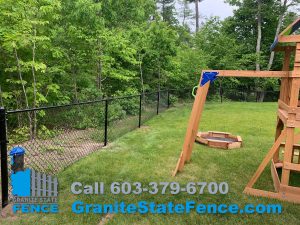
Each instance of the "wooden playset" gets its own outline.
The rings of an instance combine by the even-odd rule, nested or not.
[[[280,34],[275,42],[271,45],[271,50],[277,52],[284,52],[284,61],[282,71],[240,71],[224,70],[202,71],[199,85],[192,110],[181,154],[173,174],[175,176],[178,171],[182,171],[185,163],[190,161],[193,147],[198,131],[198,127],[208,91],[211,82],[218,77],[260,77],[281,78],[280,96],[278,101],[277,122],[275,138],[275,142],[244,189],[244,193],[256,196],[262,196],[298,203],[300,203],[300,187],[290,186],[290,176],[291,172],[300,172],[300,156],[295,162],[294,157],[294,151],[299,151],[300,133],[296,133],[296,128],[300,126],[300,104],[299,100],[300,78],[300,35],[295,33],[300,27],[300,17],[295,22],[290,25]],[[271,173],[274,185],[275,192],[261,190],[252,188],[266,167],[270,163],[271,165]],[[294,66],[292,71],[290,71],[290,63],[292,54],[295,54]],[[280,147],[284,148],[283,160],[280,160]],[[282,169],[281,177],[278,176],[278,168]]]
[[[209,147],[225,149],[231,149],[240,148],[242,144],[242,139],[240,136],[236,136],[229,133],[223,132],[213,131],[210,131],[206,132],[198,132],[196,136],[196,140],[195,141],[201,144],[206,145]]]

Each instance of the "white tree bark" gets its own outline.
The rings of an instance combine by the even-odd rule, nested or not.
[[[16,61],[17,63],[17,69],[19,77],[20,82],[21,80],[22,90],[24,95],[25,103],[27,109],[29,108],[29,104],[27,95],[23,78],[22,73],[21,67],[20,60],[18,56],[18,53],[16,48],[14,48],[14,52]],[[32,126],[32,121],[31,117],[30,112],[27,113],[29,126],[30,132],[30,139],[34,138],[33,137]]]
[[[143,55],[142,57],[141,53],[139,53],[139,63],[140,77],[141,86],[143,97],[145,93],[144,86],[143,71],[142,65],[143,61]]]
[[[200,31],[199,30],[199,0],[195,0],[195,12],[196,16],[195,14],[196,20],[196,32]]]
[[[262,31],[262,21],[261,12],[262,2],[261,0],[257,0],[258,7],[257,18],[257,36],[256,53],[257,56],[256,61],[256,71],[260,71],[260,58],[261,52],[260,54],[261,48]]]
[[[32,54],[32,66],[31,64],[32,69],[33,85],[33,92],[34,96],[33,103],[33,108],[36,108],[37,106],[37,84],[35,70],[35,61],[36,43],[36,34],[37,32],[35,27],[34,26],[33,33],[33,37]],[[33,111],[33,117],[34,115],[33,122],[33,138],[35,138],[37,133],[37,120],[36,111]]]
[[[283,21],[284,16],[287,10],[287,1],[289,0],[284,0],[282,7],[282,10],[280,15],[279,18],[276,30],[274,41],[276,40],[280,32]],[[270,70],[273,64],[274,57],[275,53],[273,50],[270,55],[269,61],[267,69]]]

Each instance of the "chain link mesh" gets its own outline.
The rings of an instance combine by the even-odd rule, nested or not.
[[[110,142],[138,127],[139,123],[139,114],[140,96],[134,96],[127,98],[115,99],[109,100],[108,105],[108,142]]]
[[[157,93],[146,93],[148,94],[144,94],[142,98],[142,107],[141,112],[142,110],[141,119],[141,124],[143,124],[148,120],[157,114]]]
[[[87,104],[66,106],[65,107],[49,108],[38,110],[32,110],[24,112],[8,112],[7,117],[7,134],[9,142],[8,147],[8,151],[17,146],[22,147],[26,150],[24,159],[25,167],[33,169],[37,171],[53,175],[85,156],[102,148],[104,144],[104,102]],[[9,178],[11,172],[10,157],[8,157],[9,167]],[[9,185],[9,190],[11,193],[11,185]]]

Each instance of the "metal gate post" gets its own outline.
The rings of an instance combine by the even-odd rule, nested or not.
[[[7,148],[7,144],[8,142],[6,132],[7,128],[6,117],[6,111],[4,108],[0,108],[0,138],[1,158],[1,179],[2,199],[2,208],[4,208],[7,204],[8,206],[8,167]]]
[[[158,91],[157,94],[157,116],[159,114],[159,110],[160,98],[160,91]]]
[[[142,108],[142,94],[140,94],[139,110],[139,123],[138,127],[140,128],[141,126],[141,122]]]
[[[167,108],[171,107],[170,106],[170,92],[168,89],[167,94]]]
[[[108,142],[108,101],[106,98],[105,103],[105,125],[104,130],[105,128],[104,133],[104,146],[106,146]]]

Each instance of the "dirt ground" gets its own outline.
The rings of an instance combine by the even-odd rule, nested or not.
[[[103,142],[97,142],[95,137],[99,131],[95,129],[88,129],[84,130],[68,130],[53,138],[44,140],[40,139],[35,139],[21,143],[10,145],[9,150],[16,146],[24,147],[26,151],[24,160],[25,162],[25,167],[35,169],[39,171],[51,174],[55,174],[63,168],[67,166],[81,158],[103,147]]]

